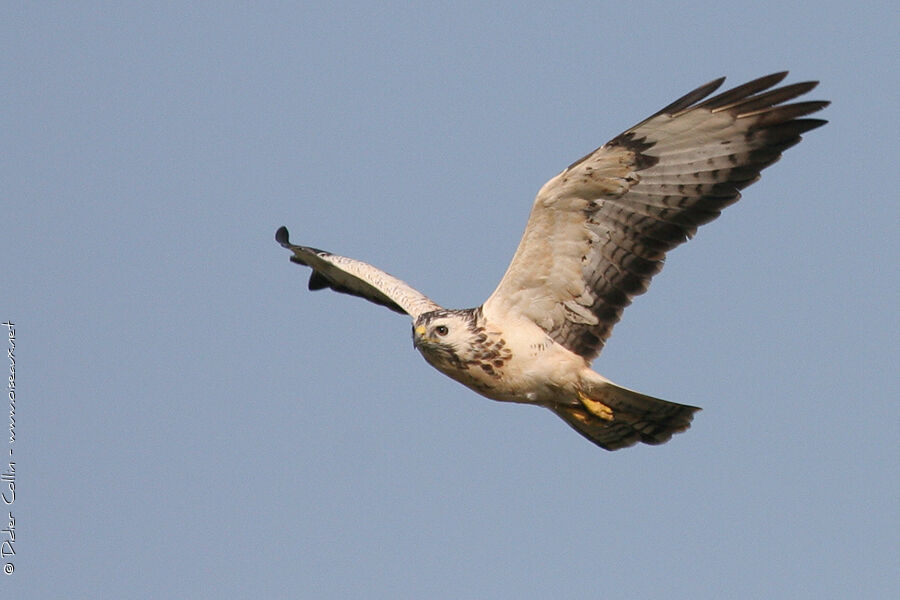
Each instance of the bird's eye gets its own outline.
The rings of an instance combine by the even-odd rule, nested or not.
[[[437,335],[442,337],[448,335],[449,331],[447,327],[443,325],[441,325],[436,327],[434,331]]]

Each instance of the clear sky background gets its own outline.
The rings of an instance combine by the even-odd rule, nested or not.
[[[900,596],[900,453],[898,449],[898,89],[898,20],[895,2],[790,2],[756,6],[742,2],[591,2],[411,7],[397,4],[209,3],[4,3],[0,20],[2,256],[0,318],[16,324],[16,501],[0,510],[16,518],[14,574],[0,576],[2,598],[884,598]],[[409,319],[355,298],[306,290],[308,270],[292,265],[272,236],[287,224],[295,241],[369,261],[399,276],[447,307],[475,307],[490,294],[511,259],[538,187],[568,164],[698,85],[724,74],[731,85],[786,68],[792,81],[822,80],[809,99],[832,99],[827,126],[810,133],[717,221],[670,255],[666,269],[628,311],[595,367],[616,382],[662,398],[704,407],[691,430],[665,445],[605,453],[544,409],[490,402],[431,369],[411,346]]]

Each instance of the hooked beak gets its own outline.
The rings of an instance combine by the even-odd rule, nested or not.
[[[426,333],[426,328],[421,325],[414,327],[413,334],[413,342],[414,348],[419,349],[420,342],[424,341]]]

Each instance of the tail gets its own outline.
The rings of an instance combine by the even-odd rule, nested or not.
[[[616,450],[627,447],[639,442],[655,445],[667,442],[674,434],[687,430],[698,407],[679,404],[644,395],[608,382],[592,383],[589,389],[579,395],[581,405],[559,405],[550,408],[579,433],[602,448],[609,450]]]

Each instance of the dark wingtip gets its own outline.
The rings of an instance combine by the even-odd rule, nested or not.
[[[280,244],[284,246],[289,245],[289,234],[288,230],[285,226],[281,226],[277,231],[275,235],[275,240]]]
[[[313,291],[320,290],[325,288],[330,287],[331,283],[321,274],[317,271],[313,270],[309,279],[308,284],[308,290]]]
[[[809,119],[798,119],[793,122],[797,124],[799,134],[800,133],[804,133],[816,128],[820,127],[828,123],[828,121],[824,119],[819,119],[811,118]]]
[[[653,117],[665,114],[675,114],[690,107],[709,95],[721,86],[726,77],[719,77],[692,91],[673,102],[656,113]]]

